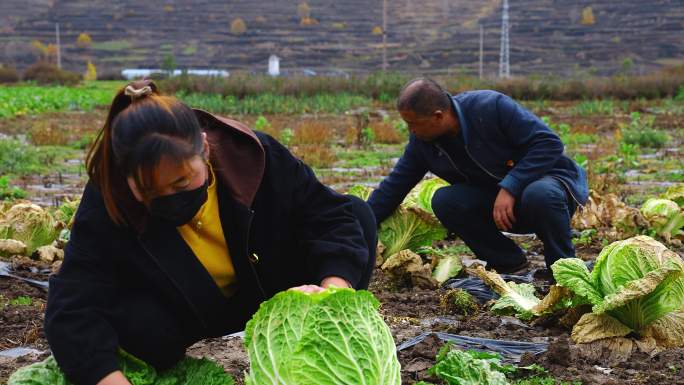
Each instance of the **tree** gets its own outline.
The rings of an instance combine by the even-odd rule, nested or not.
[[[92,43],[92,39],[90,35],[84,32],[80,34],[79,35],[76,41],[76,46],[81,49],[89,49]]]
[[[582,15],[581,24],[584,25],[594,25],[596,21],[593,12],[591,5],[587,7],[585,7],[582,11]]]
[[[298,15],[300,18],[300,25],[305,26],[320,24],[316,19],[311,17],[311,11],[309,5],[305,2],[303,2],[298,5],[297,9]]]
[[[243,19],[239,18],[237,18],[232,21],[231,26],[231,32],[235,35],[241,35],[246,32],[247,28],[246,24]]]
[[[97,80],[97,73],[95,65],[90,61],[88,61],[87,64],[87,69],[83,77],[84,80],[88,81],[92,81]]]
[[[175,58],[173,54],[168,54],[164,57],[161,68],[166,72],[169,77],[172,76],[177,66]]]
[[[31,46],[33,50],[37,52],[40,61],[51,63],[55,63],[57,55],[57,46],[53,44],[46,45],[41,42],[37,40],[31,41]]]
[[[309,5],[305,2],[303,2],[298,5],[297,9],[300,20],[310,18],[310,9]]]

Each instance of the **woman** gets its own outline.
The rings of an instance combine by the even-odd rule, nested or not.
[[[253,131],[241,123],[190,108],[171,97],[161,96],[151,81],[134,82],[116,94],[103,128],[86,160],[90,180],[85,189],[59,273],[51,277],[45,321],[46,336],[56,360],[69,379],[76,385],[98,385],[129,384],[117,367],[116,352],[119,347],[158,368],[169,367],[182,358],[187,347],[199,340],[241,330],[261,302],[280,291],[293,287],[310,292],[329,286],[367,288],[374,263],[376,238],[375,220],[369,207],[359,199],[338,194],[320,183],[310,169],[270,136]]]

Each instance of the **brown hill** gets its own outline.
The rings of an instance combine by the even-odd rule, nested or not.
[[[256,2],[247,0],[213,1],[152,0],[148,1],[0,0],[0,61],[22,68],[37,60],[37,54],[30,44],[34,39],[46,43],[54,42],[56,21],[60,23],[63,67],[82,72],[88,59],[92,59],[100,71],[118,71],[123,67],[140,68],[161,67],[164,58],[172,54],[179,67],[264,71],[270,53],[282,57],[281,69],[308,68],[317,70],[372,71],[382,68],[382,0],[310,0],[304,7],[301,0],[275,0]],[[646,72],[663,65],[684,63],[684,2],[680,0],[571,1],[567,0],[510,0],[511,70],[513,74],[548,73],[571,75],[580,71],[604,74],[619,71]],[[494,75],[498,67],[501,1],[433,0],[388,0],[387,50],[390,70],[431,72],[478,73],[479,23],[485,28],[484,51],[486,75]],[[92,37],[90,48],[77,48],[76,39],[83,31]],[[244,22],[244,32],[231,24],[238,18]]]

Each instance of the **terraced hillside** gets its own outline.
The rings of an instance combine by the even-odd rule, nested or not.
[[[30,44],[34,39],[45,43],[54,42],[54,24],[60,22],[63,65],[70,70],[83,71],[89,58],[101,71],[117,71],[124,67],[160,67],[165,56],[172,54],[179,67],[236,69],[264,71],[270,53],[282,57],[281,68],[341,69],[347,71],[368,71],[382,68],[382,0],[310,0],[304,7],[301,0],[269,0],[256,3],[248,0],[214,1],[152,0],[148,1],[2,0],[0,4],[0,63],[10,63],[22,68],[37,60],[37,54]],[[510,0],[512,74],[542,73],[571,74],[581,70],[599,73],[613,73],[618,70],[647,71],[662,65],[684,63],[684,3],[680,0],[569,1],[565,0]],[[479,23],[484,26],[485,73],[494,75],[498,66],[501,0],[388,0],[387,36],[389,68],[397,70],[441,71],[478,73]],[[92,44],[86,48],[76,47],[77,36],[83,31],[92,36]],[[244,33],[239,23],[234,23],[239,17],[244,23]]]

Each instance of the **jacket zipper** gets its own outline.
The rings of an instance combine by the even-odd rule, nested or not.
[[[502,180],[503,178],[496,175],[495,175],[482,166],[471,154],[469,151],[467,146],[464,146],[466,153],[472,161],[476,164],[484,171],[489,175],[494,178],[498,180]]]
[[[455,163],[449,155],[442,147],[439,143],[434,145],[439,149],[440,153],[444,154],[447,158],[451,164],[454,169],[469,182],[470,181],[469,177],[465,174],[457,167]]]
[[[249,240],[251,228],[252,221],[254,214],[254,210],[250,209],[250,214],[248,218],[247,227],[246,231],[245,246],[247,253],[247,259],[251,269],[255,277],[256,282],[263,297],[263,299],[267,299],[266,293],[261,283],[254,264],[249,258]]]
[[[554,176],[552,176],[553,178],[558,180],[561,184],[562,183],[568,192],[579,207],[584,208],[584,204],[583,206],[574,195],[572,191],[566,183],[566,182],[561,179],[561,178]]]
[[[480,168],[488,174],[496,179],[500,180],[504,179],[493,174],[483,167],[470,153],[467,147],[467,145],[465,148],[466,152],[473,162],[477,164]],[[564,186],[578,206],[584,208],[584,204],[583,206],[574,195],[572,191],[568,186],[562,179],[555,176],[552,176],[556,179],[564,185]]]

